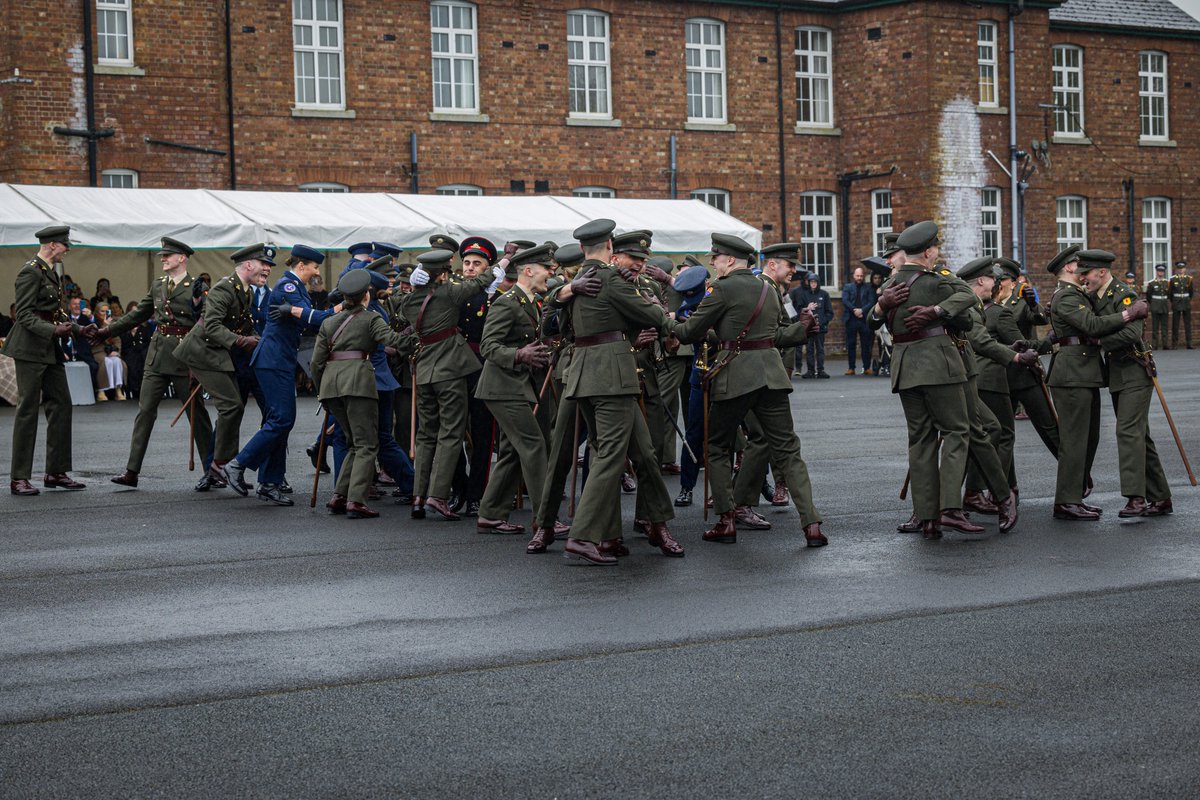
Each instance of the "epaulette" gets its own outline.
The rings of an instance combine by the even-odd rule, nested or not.
[[[948,268],[942,268],[942,269],[938,271],[944,276],[949,276],[953,274]]]

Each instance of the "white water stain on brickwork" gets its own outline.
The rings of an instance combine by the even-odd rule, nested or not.
[[[938,221],[940,225],[941,251],[948,267],[955,271],[966,262],[978,256],[981,246],[981,222],[980,192],[988,173],[981,140],[980,117],[973,101],[959,96],[943,107],[938,129],[937,150]]]
[[[77,41],[68,51],[67,64],[72,74],[70,103],[72,112],[68,127],[80,130],[87,129],[86,100],[86,87],[83,48],[82,41]],[[86,149],[85,140],[80,137],[67,137],[70,148],[77,153],[82,153]]]

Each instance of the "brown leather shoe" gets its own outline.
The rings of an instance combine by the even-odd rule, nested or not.
[[[329,513],[335,515],[347,513],[347,498],[343,495],[335,493],[326,504]]]
[[[519,534],[525,532],[525,526],[504,520],[477,517],[477,532],[488,534]]]
[[[625,557],[631,554],[628,547],[624,544],[623,537],[616,538],[602,541],[597,547],[600,553],[615,557]]]
[[[572,527],[559,521],[556,521],[553,527],[553,531],[556,536],[563,537],[570,533]]]
[[[937,524],[939,528],[951,528],[966,533],[979,533],[984,531],[984,527],[973,522],[966,517],[961,510],[954,509],[952,510],[944,510],[938,519]]]
[[[650,536],[651,524],[649,520],[635,518],[633,522],[633,531],[643,536]]]
[[[1128,498],[1127,504],[1118,513],[1118,517],[1123,518],[1141,517],[1147,509],[1147,505],[1144,497],[1136,496]]]
[[[735,507],[734,517],[737,524],[746,529],[759,530],[767,530],[771,529],[771,523],[756,512],[751,506],[745,505]]]
[[[671,557],[683,557],[685,554],[683,546],[675,539],[669,531],[665,522],[652,523],[648,539],[651,546],[658,547],[664,555]]]
[[[112,477],[110,481],[115,484],[132,488],[138,487],[138,473],[130,470],[126,470],[120,475]]]
[[[963,509],[966,510],[989,515],[995,515],[999,513],[999,507],[994,503],[980,491],[976,490],[967,490],[963,496]]]
[[[618,564],[616,556],[603,554],[595,543],[585,540],[569,538],[566,543],[564,550],[564,559],[573,565],[596,565],[609,566]]]
[[[10,481],[10,490],[13,495],[24,496],[34,496],[40,494],[40,490],[33,486],[31,482],[22,478],[21,480],[14,480]]]
[[[536,527],[533,536],[527,544],[526,549],[526,554],[538,554],[546,552],[548,546],[555,541],[555,534],[551,529],[543,527]]]
[[[1053,510],[1053,518],[1062,520],[1093,521],[1100,519],[1100,514],[1088,510],[1079,504],[1055,504]]]
[[[1148,517],[1168,515],[1173,513],[1173,507],[1171,498],[1153,501],[1149,503],[1143,515]]]
[[[661,464],[661,473],[668,475],[677,475],[681,474],[681,467],[678,463]]]
[[[71,490],[78,490],[85,489],[86,485],[74,480],[64,473],[58,473],[54,474],[45,474],[43,477],[43,483],[45,488],[59,488]]]
[[[347,518],[351,519],[376,518],[380,516],[379,512],[373,510],[364,504],[348,501],[346,505]]]
[[[425,508],[433,511],[440,515],[446,521],[457,521],[462,520],[460,516],[452,511],[444,499],[433,497],[427,497],[425,500]]]
[[[903,533],[916,533],[922,531],[922,522],[917,519],[915,512],[914,512],[908,521],[901,523],[897,526],[897,531]]]
[[[942,533],[937,520],[923,520],[921,523],[922,538],[928,540],[936,540],[942,538]]]
[[[821,547],[828,544],[828,538],[821,532],[820,523],[815,522],[803,528],[806,541],[808,547]]]
[[[704,532],[703,536],[703,540],[707,542],[726,543],[735,543],[737,530],[735,514],[732,510],[721,514],[714,528]]]
[[[637,482],[633,475],[628,473],[624,473],[621,478],[621,488],[624,493],[632,493],[636,491],[637,487]]]
[[[1001,501],[998,508],[999,517],[998,521],[999,525],[999,532],[1006,533],[1012,530],[1015,526],[1018,520],[1018,508],[1017,495],[1010,493],[1009,497],[1005,500]]]
[[[1101,516],[1104,510],[1100,507],[1089,504],[1085,502],[1081,502],[1079,505],[1086,510],[1094,513]]]
[[[775,483],[773,495],[770,501],[772,506],[787,506],[790,502],[790,495],[785,481],[780,480]]]
[[[414,496],[412,499],[412,503],[411,518],[416,519],[426,519],[425,498],[418,496]]]

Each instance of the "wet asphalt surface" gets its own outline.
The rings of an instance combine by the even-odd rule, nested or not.
[[[688,550],[684,560],[665,559],[630,531],[633,554],[615,568],[568,568],[557,543],[546,556],[525,556],[523,536],[479,536],[472,524],[410,521],[406,509],[382,503],[380,519],[352,521],[319,513],[332,484],[323,479],[317,513],[306,507],[313,472],[303,451],[319,425],[314,401],[302,398],[289,465],[298,507],[280,509],[224,491],[194,494],[186,467],[186,428],[167,429],[174,401],[165,402],[137,491],[106,481],[123,468],[135,404],[111,403],[75,409],[75,473],[89,489],[0,499],[0,797],[404,796],[591,797],[999,796],[1194,797],[1200,776],[1200,507],[1156,402],[1150,424],[1176,497],[1172,517],[1122,521],[1111,410],[1106,396],[1093,502],[1106,508],[1099,524],[1052,520],[1054,463],[1026,421],[1017,423],[1022,517],[1014,533],[969,537],[951,534],[938,543],[894,532],[910,510],[897,496],[906,465],[903,415],[884,378],[834,376],[830,381],[794,381],[793,407],[830,546],[805,549],[795,510],[760,507],[774,529],[742,532],[735,546],[703,544],[700,503],[680,511],[671,528]],[[1200,354],[1159,353],[1163,384],[1186,447],[1200,458]],[[11,442],[12,408],[0,409],[0,442]],[[258,424],[251,410],[243,435]]]

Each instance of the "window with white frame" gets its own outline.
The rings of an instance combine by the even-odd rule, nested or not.
[[[800,233],[802,262],[810,272],[817,272],[820,276],[822,286],[836,286],[838,275],[836,237],[835,194],[827,192],[807,192],[801,195]]]
[[[1085,198],[1078,196],[1064,196],[1056,198],[1056,215],[1057,247],[1059,252],[1076,243],[1083,249],[1087,249],[1087,202]]]
[[[576,188],[572,190],[572,196],[577,197],[608,199],[615,198],[616,194],[615,190],[611,187],[595,186],[586,186]]]
[[[996,187],[986,187],[981,190],[980,202],[981,210],[981,246],[980,250],[983,257],[999,257],[1003,255],[1001,232],[1002,213],[1001,198],[1001,190]]]
[[[133,66],[133,45],[132,0],[96,0],[97,59],[99,64]]]
[[[433,102],[434,112],[469,114],[479,114],[476,6],[463,2],[439,0],[431,4]]]
[[[124,188],[126,189],[138,187],[138,175],[137,171],[130,169],[111,169],[109,170],[104,170],[101,175],[101,186],[104,188]]]
[[[871,192],[872,204],[872,235],[875,255],[880,255],[883,251],[885,246],[884,235],[893,231],[892,208],[892,195],[890,189],[878,189]]]
[[[347,193],[350,191],[349,186],[341,183],[333,182],[311,182],[300,185],[297,189],[301,192],[312,193]]]
[[[567,38],[569,114],[574,117],[611,118],[609,54],[609,16],[603,12],[592,10],[572,10],[567,13]]]
[[[979,105],[987,107],[998,107],[997,78],[997,25],[990,21],[980,21],[977,25],[977,53],[979,96]]]
[[[341,0],[293,0],[293,39],[296,107],[305,108],[322,108],[345,109],[343,73],[343,37]]]
[[[1075,136],[1082,136],[1084,128],[1083,81],[1083,49],[1073,45],[1056,45],[1053,49],[1053,103],[1057,107],[1054,112],[1054,131],[1056,135]]]
[[[726,213],[730,213],[731,203],[731,196],[728,190],[713,188],[694,189],[690,194],[691,198],[700,200],[715,208]]]
[[[687,98],[688,122],[724,124],[727,120],[725,101],[726,83],[725,72],[724,23],[709,19],[688,19],[685,24]]]
[[[480,186],[467,184],[451,184],[439,186],[435,189],[435,194],[449,196],[483,196],[483,190]]]
[[[832,127],[833,119],[831,62],[832,58],[832,38],[829,29],[810,27],[803,27],[796,30],[795,69],[798,124],[805,127]]]
[[[1144,51],[1139,54],[1139,97],[1141,137],[1145,139],[1168,139],[1167,54],[1155,51]]]
[[[1171,224],[1170,220],[1171,200],[1164,197],[1151,197],[1143,200],[1142,236],[1143,240],[1143,275],[1147,277],[1154,274],[1155,265],[1164,264],[1171,268]]]

